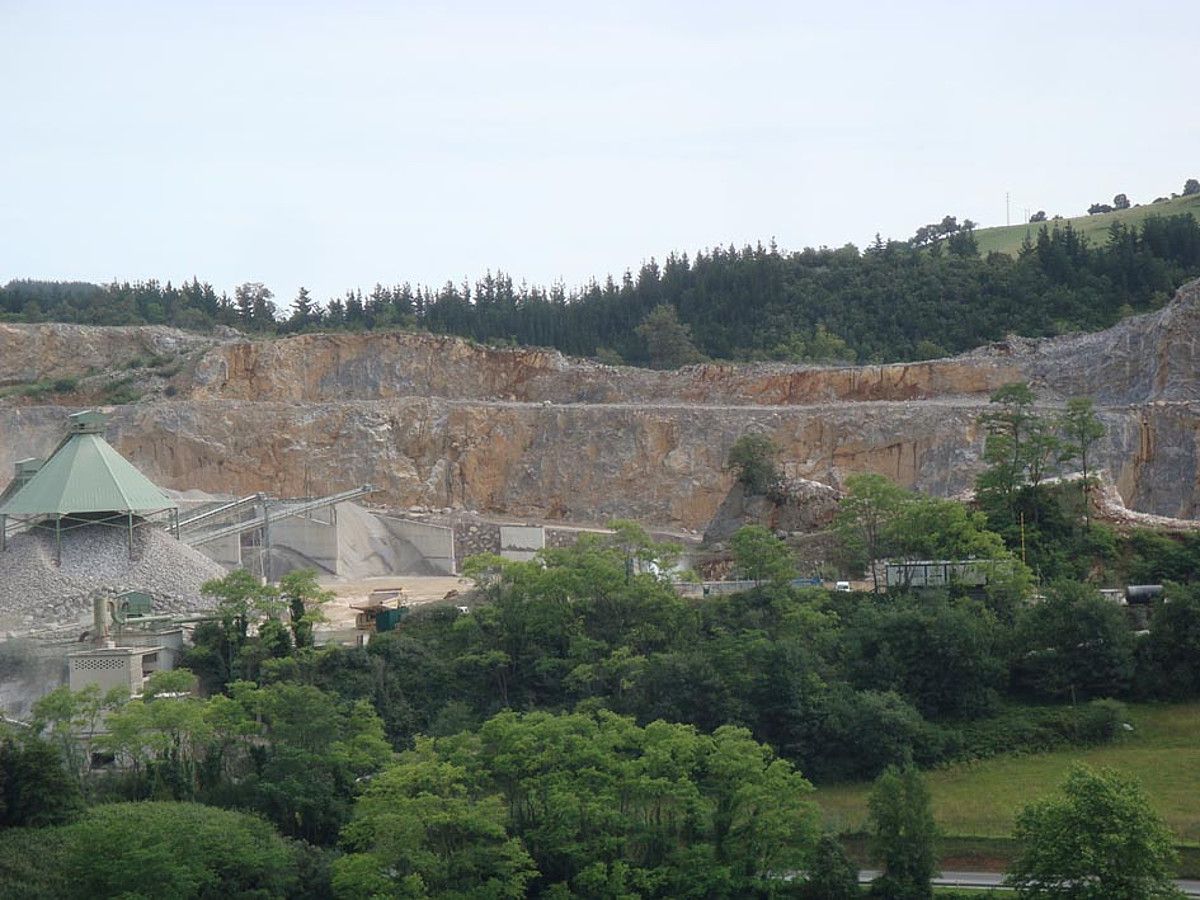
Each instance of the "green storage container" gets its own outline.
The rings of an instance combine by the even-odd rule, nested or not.
[[[402,606],[395,609],[385,609],[379,612],[376,617],[375,624],[377,632],[383,632],[392,630],[400,620],[404,618],[408,611],[407,607]]]

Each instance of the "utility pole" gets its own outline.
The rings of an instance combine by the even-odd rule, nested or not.
[[[1010,210],[1010,192],[1006,191],[1005,195],[1006,205],[1006,226],[1011,225]]]

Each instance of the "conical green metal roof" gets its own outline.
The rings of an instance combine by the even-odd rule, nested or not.
[[[89,428],[72,432],[31,479],[0,506],[0,516],[67,515],[103,512],[144,514],[178,506],[120,454],[95,430]]]

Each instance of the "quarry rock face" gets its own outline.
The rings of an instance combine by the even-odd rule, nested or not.
[[[456,338],[405,333],[309,335],[264,341],[211,339],[164,329],[0,325],[0,385],[63,371],[63,367],[119,367],[136,349],[174,343],[197,358],[174,398],[116,407],[108,436],[122,453],[165,487],[235,493],[316,494],[371,482],[383,490],[374,500],[398,506],[462,507],[529,517],[599,522],[618,516],[703,530],[726,498],[734,480],[723,467],[731,444],[746,431],[769,434],[782,449],[781,464],[788,476],[838,487],[852,472],[873,471],[932,494],[953,495],[969,488],[981,466],[983,435],[976,422],[996,387],[1027,380],[1049,413],[1074,396],[1093,396],[1107,430],[1096,455],[1131,508],[1161,515],[1196,518],[1200,511],[1200,282],[1193,282],[1163,309],[1096,334],[1044,340],[1013,339],[954,359],[864,367],[700,365],[668,373],[606,366],[539,349],[490,349]],[[62,407],[0,404],[0,482],[17,458],[48,453],[65,429]]]
[[[216,345],[217,339],[157,326],[129,327],[98,327],[58,323],[41,325],[20,325],[0,323],[0,387],[23,384],[59,378],[77,378],[96,371],[122,369],[136,361],[140,363],[152,357],[172,357],[182,353],[199,351]]]

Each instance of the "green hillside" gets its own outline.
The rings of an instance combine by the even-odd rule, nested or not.
[[[1093,245],[1105,242],[1107,230],[1113,222],[1121,222],[1127,225],[1139,225],[1149,216],[1167,216],[1191,213],[1200,221],[1200,193],[1156,203],[1141,205],[1129,209],[1093,215],[1085,215],[1048,222],[1051,228],[1055,225],[1062,227],[1069,222],[1073,228],[1089,238]],[[1021,224],[975,230],[975,234],[980,254],[985,257],[989,252],[996,251],[1015,255],[1027,233],[1032,238],[1036,237],[1040,224]]]

